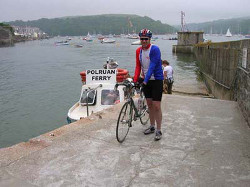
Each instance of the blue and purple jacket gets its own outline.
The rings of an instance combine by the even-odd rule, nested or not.
[[[150,45],[146,48],[149,49],[150,47],[149,56],[150,61],[149,66],[147,72],[145,73],[144,82],[147,83],[150,79],[152,75],[153,77],[153,79],[156,80],[163,80],[164,78],[162,69],[161,54],[160,50],[158,46],[149,44]],[[138,47],[136,51],[136,64],[134,78],[134,82],[137,82],[139,78],[142,68],[142,47]]]

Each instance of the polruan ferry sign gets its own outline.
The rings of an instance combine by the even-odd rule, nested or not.
[[[86,84],[103,83],[111,83],[115,84],[116,82],[116,76],[117,70],[115,69],[89,69],[91,70],[86,70]]]

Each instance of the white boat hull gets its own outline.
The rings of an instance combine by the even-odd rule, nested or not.
[[[116,41],[117,40],[108,39],[104,39],[100,42],[103,43],[115,43]]]
[[[76,121],[89,116],[94,113],[99,112],[110,107],[114,105],[115,104],[107,104],[103,103],[102,92],[102,90],[113,90],[115,85],[116,84],[102,84],[102,87],[98,88],[97,90],[96,101],[94,105],[90,105],[87,107],[86,105],[82,105],[80,102],[80,100],[71,107],[68,112],[68,121]],[[124,100],[124,95],[123,86],[118,87],[118,88],[120,99],[119,97],[119,102],[123,102]],[[82,91],[87,88],[94,88],[99,84],[93,84],[91,85],[83,85],[82,87]]]
[[[131,45],[141,45],[141,41],[139,39],[138,41],[132,42]]]

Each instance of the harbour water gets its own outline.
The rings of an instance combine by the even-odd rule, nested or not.
[[[87,42],[82,40],[78,37],[73,37],[68,46],[55,46],[53,42],[67,39],[65,38],[54,38],[47,40],[19,43],[12,47],[0,48],[0,148],[10,146],[17,143],[29,140],[31,138],[60,127],[67,123],[66,118],[68,109],[80,98],[81,82],[79,73],[83,70],[88,69],[97,69],[102,67],[108,56],[117,60],[120,68],[128,69],[132,76],[135,64],[135,51],[138,46],[130,45],[134,40],[122,38],[116,38],[116,44],[101,44],[97,39],[92,42]],[[197,71],[195,59],[190,55],[176,55],[172,53],[172,46],[178,42],[174,40],[162,40],[160,35],[158,39],[154,43],[160,47],[162,55],[162,59],[167,59],[173,67],[175,80],[174,85],[174,89],[183,91],[187,90],[190,92],[201,89],[203,84],[197,80],[196,70]],[[215,41],[224,41],[229,39],[224,37],[216,37],[210,38],[206,38]],[[76,48],[73,44],[82,44],[83,48]],[[231,40],[236,40],[242,38],[231,38]]]

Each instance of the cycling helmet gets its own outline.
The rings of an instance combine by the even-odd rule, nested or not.
[[[150,30],[146,29],[142,29],[139,33],[139,37],[147,37],[151,38],[152,36],[152,32]]]

